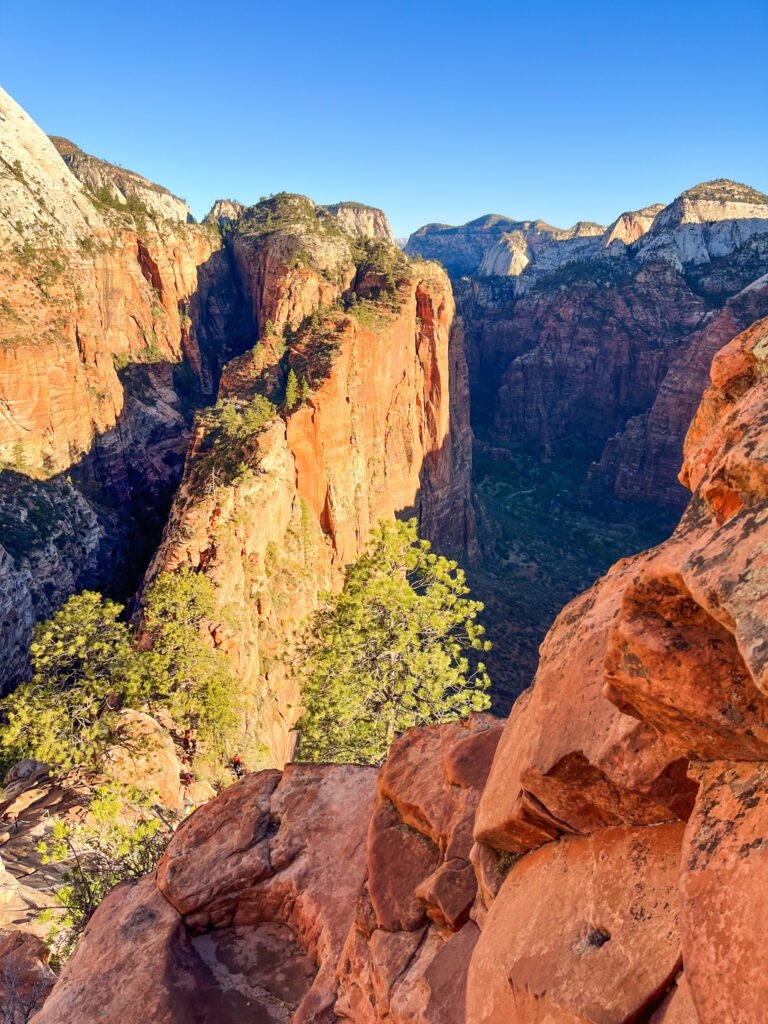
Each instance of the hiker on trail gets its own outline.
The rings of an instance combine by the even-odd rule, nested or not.
[[[241,779],[245,773],[245,768],[238,753],[231,758],[231,768],[237,779]]]

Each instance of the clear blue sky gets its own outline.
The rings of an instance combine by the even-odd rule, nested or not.
[[[384,208],[400,236],[431,220],[458,224],[487,212],[543,219],[565,227],[579,218],[607,222],[624,209],[667,200],[700,180],[730,176],[768,192],[768,2],[674,0],[571,2],[364,2],[128,0],[122,4],[89,0],[0,0],[0,82],[48,133],[66,135],[87,151],[136,170],[186,198],[199,218],[218,196],[251,201],[280,189],[305,193],[322,203],[351,198]]]

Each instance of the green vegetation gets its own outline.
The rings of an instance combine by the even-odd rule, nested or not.
[[[11,304],[7,297],[3,297],[0,301],[0,311],[4,318],[17,322],[21,320],[21,317]]]
[[[214,649],[200,633],[200,622],[214,612],[214,589],[208,578],[187,568],[160,575],[147,592],[144,628],[151,649],[139,650],[130,627],[120,619],[123,607],[90,590],[73,597],[48,621],[37,625],[30,649],[33,678],[0,702],[0,754],[6,765],[29,756],[66,770],[76,766],[97,767],[106,748],[118,740],[119,710],[145,705],[167,708],[182,730],[188,753],[224,761],[238,719],[235,687],[224,654]]]
[[[42,923],[51,922],[48,938],[52,965],[57,971],[70,956],[87,924],[101,901],[119,882],[139,879],[153,870],[172,837],[175,823],[159,811],[150,798],[134,787],[109,784],[96,789],[89,806],[89,815],[83,820],[57,819],[37,848],[44,864],[60,863],[65,865],[61,885],[56,889],[57,907],[45,911],[39,916]]]
[[[295,408],[299,401],[299,395],[300,391],[298,378],[293,368],[289,370],[286,386],[285,397],[285,407],[287,412],[291,411]]]
[[[268,422],[277,416],[277,409],[265,396],[257,394],[247,404],[235,399],[228,398],[222,399],[199,415],[199,422],[206,430],[206,449],[198,464],[197,471],[200,480],[210,481],[212,473],[219,484],[226,485],[247,469],[247,448],[250,441],[264,429]]]
[[[5,722],[0,731],[0,748],[8,761],[30,757],[66,768],[76,765],[93,765],[114,737],[117,711],[122,706],[137,706],[147,695],[147,681],[140,655],[133,651],[129,629],[119,618],[122,607],[94,592],[87,591],[72,597],[49,621],[36,625],[30,649],[33,677],[0,703]]]
[[[357,267],[357,281],[364,284],[368,278],[373,293],[363,297],[378,299],[385,298],[392,299],[397,291],[409,278],[408,259],[398,247],[384,240],[365,237],[356,242],[354,260]]]
[[[238,721],[234,686],[225,655],[204,642],[200,632],[200,623],[214,614],[216,606],[213,588],[209,579],[188,567],[173,573],[161,574],[147,592],[144,625],[152,646],[148,656],[152,685],[152,702],[166,707],[183,731],[185,746],[194,754],[199,737],[215,760],[223,761]]]
[[[283,192],[266,197],[262,197],[256,205],[248,209],[237,223],[237,230],[245,234],[264,235],[290,227],[309,229],[314,233],[346,237],[332,217],[322,216],[310,199],[301,195]]]
[[[151,216],[149,209],[136,194],[127,194],[122,202],[118,193],[106,183],[97,190],[90,190],[90,198],[94,205],[102,212],[113,211],[128,215],[134,219],[138,224],[142,224],[146,218]]]
[[[382,762],[396,733],[412,726],[458,719],[490,706],[487,692],[490,682],[482,662],[472,666],[466,652],[488,650],[483,628],[476,620],[483,604],[468,598],[464,574],[455,562],[431,552],[429,542],[418,539],[415,519],[405,523],[382,522],[374,530],[370,546],[360,559],[346,570],[342,592],[326,598],[323,607],[314,614],[294,653],[306,711],[301,721],[300,759],[375,764]]]

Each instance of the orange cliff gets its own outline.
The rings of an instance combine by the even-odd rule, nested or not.
[[[35,620],[51,614],[74,590],[109,587],[125,598],[143,569],[181,472],[190,433],[190,405],[210,390],[224,342],[216,302],[208,293],[223,267],[219,231],[152,213],[139,196],[130,208],[87,190],[65,165],[51,141],[5,93],[0,90],[0,543],[0,624],[7,645],[0,686],[14,684],[25,672],[25,649]],[[102,174],[123,172],[102,163]]]
[[[763,1024],[768,992],[761,956],[766,912],[765,862],[768,803],[768,674],[766,670],[766,438],[768,319],[738,336],[715,357],[710,384],[688,435],[682,479],[696,490],[671,540],[643,555],[620,562],[595,586],[564,609],[544,642],[536,682],[518,701],[503,729],[490,717],[410,731],[396,741],[382,770],[309,764],[250,775],[196,813],[179,831],[153,877],[117,889],[100,909],[35,1024],[114,1018],[129,1022],[147,1014],[168,1023],[190,1019],[189,991],[223,1024],[255,1005],[267,1021],[353,1021],[364,1024]],[[290,966],[290,980],[270,969],[276,959]]]
[[[459,325],[453,328],[454,307],[447,275],[433,264],[409,263],[388,246],[378,249],[397,263],[399,279],[389,300],[382,300],[380,276],[367,268],[351,237],[317,224],[305,200],[286,199],[285,227],[266,236],[239,231],[229,242],[256,322],[262,326],[259,344],[224,367],[219,396],[244,409],[255,394],[270,393],[281,403],[285,360],[312,385],[306,400],[285,416],[276,416],[244,446],[242,468],[228,478],[211,454],[211,440],[204,424],[199,427],[165,533],[148,575],[189,564],[204,571],[215,584],[221,618],[209,624],[213,642],[228,652],[251,709],[252,760],[283,766],[293,751],[293,728],[300,712],[300,693],[280,657],[293,628],[317,605],[319,593],[339,584],[342,567],[357,558],[377,520],[397,514],[416,515],[422,534],[448,547],[466,548],[475,539],[469,495],[470,467],[466,373]],[[296,251],[307,251],[311,257],[297,262]]]

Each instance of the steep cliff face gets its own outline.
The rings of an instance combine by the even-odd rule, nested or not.
[[[139,203],[153,215],[170,221],[191,222],[193,218],[185,201],[175,196],[166,189],[129,170],[114,165],[85,153],[68,139],[53,136],[51,140],[64,161],[76,177],[93,193],[106,202],[113,201],[128,208],[131,204]]]
[[[596,585],[566,608],[548,635],[535,684],[518,701],[501,733],[492,719],[412,730],[396,741],[381,771],[341,766],[298,766],[249,776],[192,817],[181,829],[153,877],[115,891],[104,904],[36,1022],[46,1024],[76,1016],[85,1023],[107,1014],[131,1022],[151,1009],[158,1022],[196,1019],[188,992],[218,1020],[235,1021],[243,1006],[238,976],[250,979],[247,995],[268,1021],[348,1020],[375,1023],[603,1024],[607,1021],[761,1024],[768,992],[760,954],[765,918],[765,820],[768,749],[765,564],[768,481],[765,468],[768,320],[759,321],[723,348],[713,361],[710,384],[688,434],[682,478],[695,494],[673,538],[647,553],[619,563]],[[289,984],[270,969],[276,958],[291,967]]]
[[[347,232],[358,237],[367,237],[383,239],[391,244],[395,244],[393,232],[386,216],[381,210],[358,203],[347,202],[325,206],[326,211],[336,219]]]
[[[657,391],[649,411],[628,420],[623,430],[608,441],[593,473],[609,481],[618,497],[632,499],[637,497],[659,500],[674,507],[683,507],[686,492],[674,479],[679,465],[681,442],[707,384],[709,366],[714,355],[737,334],[758,318],[768,314],[768,280],[763,276],[728,300],[721,310],[708,316],[706,324],[692,335],[672,362]]]
[[[220,401],[245,412],[258,395],[273,400],[273,411],[244,440],[236,457],[226,451],[215,418],[201,421],[164,537],[149,574],[187,564],[202,568],[215,582],[222,620],[211,625],[214,642],[227,650],[252,704],[263,756],[280,766],[289,758],[300,695],[277,657],[292,627],[315,606],[319,592],[337,583],[341,567],[357,558],[376,520],[396,514],[415,514],[422,534],[447,547],[467,548],[474,539],[469,496],[470,455],[467,438],[466,374],[460,335],[452,335],[453,301],[446,274],[431,264],[411,265],[387,242],[367,249],[301,197],[277,197],[251,210],[226,241],[260,338],[254,348],[225,367],[219,391]],[[292,370],[306,397],[288,410],[284,400],[287,376]],[[457,420],[451,425],[451,401],[456,402]]]
[[[212,287],[211,279],[228,277],[216,229],[185,224],[172,207],[179,201],[144,180],[76,151],[73,166],[96,191],[86,188],[69,170],[48,138],[4,92],[0,96],[0,471],[3,558],[0,581],[1,622],[8,655],[0,669],[0,686],[15,681],[23,671],[24,651],[34,619],[50,613],[74,589],[91,586],[127,596],[145,567],[182,470],[190,432],[191,409],[215,383],[222,353],[242,351],[231,311],[200,301],[199,290],[216,291],[220,305],[227,300],[227,287]]]

